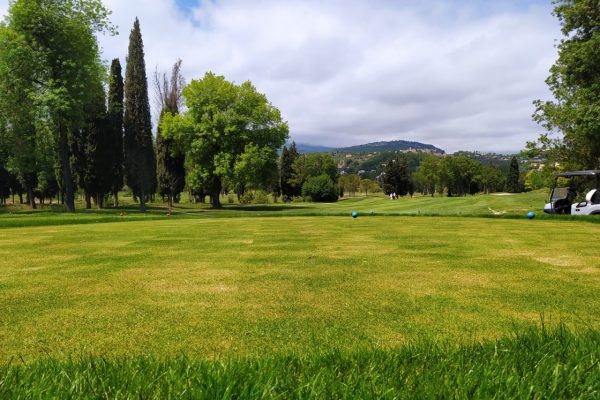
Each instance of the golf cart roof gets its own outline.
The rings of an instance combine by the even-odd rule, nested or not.
[[[564,177],[585,176],[600,176],[600,170],[584,170],[580,171],[569,171],[561,173],[555,174],[552,176],[559,177]]]

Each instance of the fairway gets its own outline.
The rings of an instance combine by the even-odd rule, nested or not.
[[[199,218],[5,229],[0,230],[0,361],[18,357],[28,362],[47,357],[152,355],[159,358],[183,355],[202,358],[302,353],[318,350],[391,349],[425,337],[462,343],[504,337],[527,325],[564,323],[572,329],[600,327],[600,259],[591,238],[600,236],[600,225],[573,221],[525,220],[441,217],[288,217],[274,218]]]

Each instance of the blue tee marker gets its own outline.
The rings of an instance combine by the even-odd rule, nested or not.
[[[529,219],[533,219],[535,217],[535,213],[533,212],[528,212],[527,214],[527,218]]]
[[[357,218],[359,214],[357,213],[359,212],[353,211],[355,212],[351,212],[353,213],[351,214],[353,218]]]

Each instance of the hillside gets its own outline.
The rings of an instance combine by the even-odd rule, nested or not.
[[[302,154],[308,153],[323,152],[359,153],[370,152],[405,151],[411,150],[441,154],[445,154],[445,151],[435,146],[414,141],[397,140],[393,141],[383,141],[364,144],[353,146],[336,148],[324,146],[301,143],[297,143],[298,152]]]

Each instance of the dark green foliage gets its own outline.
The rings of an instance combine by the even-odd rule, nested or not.
[[[600,6],[597,0],[555,0],[554,14],[560,21],[564,38],[558,45],[559,56],[550,71],[550,75],[546,81],[556,101],[543,102],[538,99],[535,103],[537,108],[533,119],[543,126],[551,133],[558,131],[562,133],[562,138],[553,139],[544,134],[537,143],[528,143],[530,150],[542,151],[553,161],[557,161],[564,167],[570,169],[600,169]]]
[[[156,187],[156,162],[151,129],[151,117],[148,96],[148,88],[144,57],[143,43],[138,19],[136,18],[129,39],[129,43],[124,90],[125,98],[124,129],[125,170],[127,184],[140,200],[140,209],[145,211],[147,201]]]
[[[88,85],[93,87],[103,72],[95,32],[110,30],[107,18],[109,13],[99,0],[26,1],[18,0],[11,3],[5,24],[2,28],[3,33],[8,32],[12,42],[10,46],[0,46],[11,50],[2,54],[1,59],[13,64],[18,60],[19,67],[14,70],[15,74],[7,80],[15,90],[28,95],[12,97],[22,105],[15,108],[33,129],[26,129],[25,124],[17,122],[14,126],[22,132],[28,131],[28,136],[33,137],[47,131],[53,135],[58,148],[56,156],[60,160],[61,186],[64,190],[67,211],[74,212],[74,179],[71,169],[71,155],[68,142],[75,140],[72,135],[84,127],[86,120],[84,107],[95,94]],[[29,186],[32,181],[30,173],[38,173],[43,169],[34,167],[32,171],[20,174],[21,181]],[[26,187],[31,201],[32,188]]]
[[[282,195],[285,201],[289,201],[294,197],[300,195],[301,187],[297,186],[293,181],[293,173],[294,175],[293,165],[299,155],[295,142],[292,143],[289,149],[284,145],[280,161],[280,183]]]
[[[108,129],[111,135],[111,150],[112,148],[110,163],[111,169],[110,173],[111,185],[111,191],[114,197],[114,206],[118,206],[118,193],[123,187],[124,150],[123,145],[123,116],[124,110],[123,106],[124,92],[124,88],[121,65],[119,59],[112,60],[109,78],[108,103],[107,117]]]
[[[510,193],[517,193],[522,191],[519,181],[520,172],[519,169],[519,165],[517,159],[513,156],[510,163],[510,166],[506,182],[506,191]]]
[[[561,327],[553,331],[532,330],[492,342],[457,345],[423,341],[392,350],[358,350],[353,352],[333,351],[312,354],[217,360],[201,360],[184,357],[162,360],[140,357],[121,359],[90,358],[79,360],[46,359],[24,365],[14,362],[0,367],[0,398],[107,398],[120,399],[133,398],[156,399],[174,398],[185,399],[248,398],[313,398],[328,399],[339,398],[422,399],[462,398],[477,399],[502,398],[510,399],[525,398],[553,399],[596,398],[600,389],[600,333],[592,331],[577,335]]]
[[[304,183],[302,187],[302,196],[306,197],[310,197],[313,202],[334,202],[338,200],[339,188],[331,178],[328,175],[324,174],[314,177],[309,177]]]
[[[394,159],[389,161],[384,168],[383,187],[385,193],[387,194],[396,193],[396,195],[403,196],[409,193],[410,179],[410,175],[407,158],[404,154],[400,154]]]
[[[159,127],[156,140],[157,162],[157,179],[159,194],[167,198],[170,206],[183,190],[185,185],[185,170],[184,166],[185,160],[185,156],[176,146],[173,139],[164,138]]]
[[[482,168],[481,172],[479,176],[478,181],[480,188],[484,193],[498,192],[503,190],[505,186],[506,180],[505,176],[500,169],[500,168],[493,164],[492,161],[489,161],[488,165]]]

